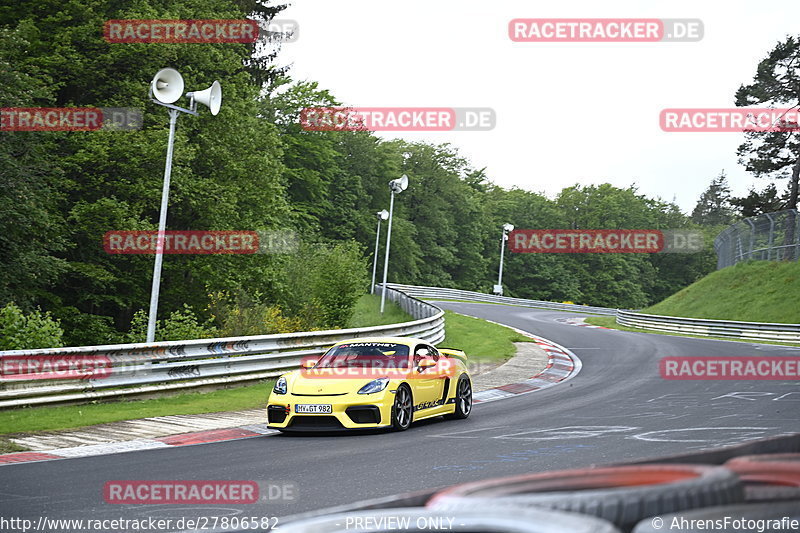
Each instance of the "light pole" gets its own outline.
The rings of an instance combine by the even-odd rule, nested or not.
[[[161,270],[163,257],[165,232],[176,122],[179,112],[197,116],[196,105],[202,103],[208,107],[213,115],[217,115],[221,105],[222,96],[221,87],[218,81],[214,81],[211,87],[202,91],[190,92],[186,95],[191,101],[188,109],[173,105],[182,95],[184,88],[184,81],[179,72],[170,68],[166,68],[159,71],[151,81],[149,94],[152,102],[169,109],[170,125],[166,160],[160,210],[159,223],[156,246],[146,342],[150,343],[154,341],[160,285]]]
[[[383,282],[380,313],[383,314],[385,306],[387,276],[389,260],[391,233],[392,227],[394,197],[395,193],[399,193],[407,189],[409,180],[407,175],[403,174],[401,178],[390,181],[389,186],[391,191],[389,217],[385,255],[383,278]]]
[[[374,255],[371,288],[371,294],[374,294],[374,289],[376,277],[377,263],[378,259],[379,245],[380,230],[381,226],[381,221],[389,219],[389,212],[384,209],[376,213],[377,219],[378,221]]]
[[[503,295],[502,279],[503,271],[504,256],[505,244],[508,239],[508,233],[514,230],[514,225],[507,223],[502,226],[503,231],[501,241],[501,250],[499,268],[498,279],[498,283],[494,287],[493,292],[498,295]]]

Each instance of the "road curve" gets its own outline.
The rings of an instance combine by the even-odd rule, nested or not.
[[[557,321],[575,314],[499,305],[446,302],[438,305],[458,312],[490,319],[545,337],[575,352],[584,364],[580,374],[565,383],[536,392],[476,406],[472,416],[464,421],[429,421],[417,425],[407,432],[332,436],[300,436],[270,435],[220,443],[74,459],[0,466],[0,516],[37,520],[41,516],[66,519],[113,518],[143,519],[212,516],[282,516],[377,497],[491,477],[648,458],[715,447],[800,431],[800,392],[792,381],[669,381],[659,378],[658,361],[663,356],[800,356],[798,348],[675,337],[578,327]],[[103,502],[103,485],[109,480],[251,480],[261,483],[293,487],[288,501],[268,500],[249,505],[113,505]]]

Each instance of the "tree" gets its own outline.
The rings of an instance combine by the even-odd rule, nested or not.
[[[740,161],[758,177],[789,178],[789,196],[785,208],[797,210],[800,172],[800,123],[786,121],[784,128],[778,131],[762,133],[749,132],[745,133],[747,140],[739,148]],[[800,103],[800,37],[788,36],[784,42],[779,42],[766,58],[760,62],[752,84],[740,87],[736,94],[736,106],[767,104],[771,106],[788,105],[796,108]],[[786,260],[792,256],[790,245],[795,244],[795,211],[791,211],[786,226],[784,244],[788,246],[783,249]]]
[[[65,221],[57,207],[60,196],[57,185],[62,176],[61,167],[48,155],[56,148],[54,135],[43,134],[37,138],[28,132],[2,131],[0,137],[0,266],[0,306],[14,300],[23,310],[31,311],[35,303],[52,288],[65,268],[65,262],[57,255],[67,248]],[[33,23],[24,23],[13,29],[0,27],[0,98],[0,107],[31,106],[32,102],[47,102],[52,97],[51,78],[39,71],[28,73],[19,71],[14,66],[24,59],[36,34]]]
[[[731,204],[737,208],[742,217],[749,217],[759,215],[765,213],[772,213],[780,210],[783,205],[786,205],[788,198],[788,191],[785,195],[780,195],[775,185],[771,183],[762,190],[758,191],[753,187],[751,187],[747,196],[735,198],[731,198]]]
[[[735,106],[747,106],[760,105],[797,107],[800,102],[800,37],[789,36],[784,42],[779,42],[766,58],[760,62],[752,84],[740,86],[735,95]],[[796,210],[798,199],[798,182],[800,178],[800,142],[797,124],[787,124],[785,131],[763,132],[745,132],[746,140],[738,149],[739,161],[757,177],[790,178],[790,191],[787,207]]]
[[[62,339],[63,333],[58,320],[54,320],[48,312],[42,313],[38,308],[26,315],[12,302],[0,308],[0,350],[14,350],[59,347],[63,346]]]
[[[451,146],[399,140],[385,141],[368,131],[307,131],[299,126],[299,112],[305,107],[336,106],[336,97],[313,81],[295,82],[272,64],[275,52],[237,44],[114,44],[103,41],[101,29],[106,19],[271,18],[284,6],[266,7],[264,0],[144,0],[128,4],[105,0],[39,0],[0,9],[0,107],[131,107],[143,110],[144,125],[139,131],[1,133],[0,167],[0,305],[13,301],[27,314],[40,307],[60,321],[67,345],[115,342],[128,330],[136,311],[147,307],[153,260],[152,255],[109,255],[102,248],[102,236],[108,230],[154,230],[158,219],[167,131],[167,114],[147,99],[147,84],[157,70],[168,65],[182,71],[188,88],[200,88],[219,78],[226,96],[219,116],[181,117],[177,128],[167,230],[296,230],[299,252],[240,255],[168,255],[164,262],[159,313],[166,335],[173,322],[178,335],[196,335],[214,310],[209,308],[209,294],[233,294],[226,319],[215,326],[227,332],[285,331],[294,327],[337,327],[346,323],[353,301],[364,292],[375,236],[375,212],[389,207],[389,181],[407,173],[412,180],[409,190],[395,198],[389,278],[393,282],[447,286],[488,292],[496,280],[502,224],[550,229],[682,228],[691,224],[676,206],[607,184],[567,188],[555,199],[520,189],[505,190],[492,184],[484,169],[476,169]],[[507,254],[504,279],[509,295],[637,308],[693,282],[706,268],[707,260],[669,255]]]
[[[109,342],[108,333],[126,329],[135,310],[147,306],[153,256],[111,256],[102,249],[102,235],[109,230],[155,229],[158,217],[167,133],[165,112],[147,100],[147,83],[159,69],[169,64],[183,73],[188,88],[203,88],[213,79],[222,80],[225,102],[217,118],[205,113],[178,121],[167,230],[273,230],[293,226],[286,193],[281,141],[275,124],[259,115],[262,84],[274,74],[266,63],[253,57],[254,45],[222,44],[112,44],[103,40],[101,28],[107,19],[237,19],[249,14],[264,19],[278,12],[259,1],[210,0],[120,3],[106,0],[22,2],[12,10],[0,8],[0,61],[3,72],[0,89],[3,106],[36,107],[131,107],[143,110],[144,124],[140,131],[50,132],[4,133],[0,154],[2,244],[0,298],[16,301],[26,309],[39,304],[61,319],[69,344]],[[186,304],[203,310],[209,291],[244,287],[271,291],[275,258],[266,253],[249,256],[169,256],[164,263],[159,310],[162,318]]]
[[[731,206],[731,192],[727,182],[727,178],[723,170],[718,177],[713,179],[708,187],[701,195],[691,215],[691,220],[697,224],[714,226],[727,225],[733,222],[735,214]]]

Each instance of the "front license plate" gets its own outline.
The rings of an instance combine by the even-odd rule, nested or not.
[[[312,414],[328,414],[332,413],[332,406],[323,404],[297,404],[295,407],[295,413]]]

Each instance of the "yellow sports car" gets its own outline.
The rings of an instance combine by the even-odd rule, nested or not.
[[[473,405],[471,380],[467,369],[465,353],[459,350],[438,349],[423,340],[411,338],[364,338],[340,342],[329,349],[321,358],[303,361],[300,369],[282,375],[275,384],[267,406],[268,427],[282,431],[332,431],[346,429],[389,428],[404,431],[415,421],[443,415],[448,418],[463,419],[469,416]]]

